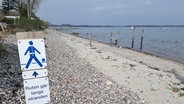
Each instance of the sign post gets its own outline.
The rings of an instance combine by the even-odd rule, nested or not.
[[[22,72],[22,76],[24,80],[24,89],[26,101],[27,104],[42,104],[49,103],[50,101],[49,82],[48,76],[46,59],[45,46],[43,36],[44,33],[42,32],[19,32],[21,33],[16,33],[18,48],[20,63],[21,68]]]

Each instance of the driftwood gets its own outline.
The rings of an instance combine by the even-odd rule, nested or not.
[[[10,33],[11,33],[11,29],[7,27],[7,24],[2,22],[0,22],[0,27],[2,31],[2,35],[6,35]]]

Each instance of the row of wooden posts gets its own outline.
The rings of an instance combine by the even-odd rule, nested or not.
[[[113,45],[117,45],[117,41],[118,42],[116,38],[112,38],[112,31],[110,34],[110,44]],[[134,41],[135,31],[135,27],[132,27],[132,47],[130,48],[134,48]],[[140,50],[142,50],[143,46],[143,41],[144,33],[144,29],[142,29],[141,37]],[[89,46],[92,47],[92,33],[88,33],[89,37]],[[119,33],[118,32],[118,34],[119,34]]]
[[[134,48],[134,41],[135,31],[135,27],[132,27],[133,32],[132,33],[132,48]],[[142,48],[143,44],[143,39],[144,33],[144,29],[142,29],[141,38],[140,50],[142,50],[143,46]]]

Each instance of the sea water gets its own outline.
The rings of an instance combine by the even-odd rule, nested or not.
[[[142,29],[144,29],[143,40],[143,47],[142,51],[157,55],[163,57],[171,59],[184,63],[184,27],[136,27],[135,29],[134,42],[134,49],[139,50],[140,50],[141,41]],[[66,28],[66,26],[63,30],[63,27],[61,31],[69,33],[78,33],[76,34],[82,37],[87,38],[89,37],[89,33],[91,33],[91,38],[94,40],[99,41],[105,43],[110,43],[110,35],[112,32],[112,38],[118,39],[117,40],[117,46],[120,47],[127,47],[131,48],[132,46],[132,33],[133,31],[131,27],[71,27]]]

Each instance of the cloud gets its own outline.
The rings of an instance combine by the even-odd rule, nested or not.
[[[86,10],[88,10],[94,12],[106,12],[116,14],[124,14],[129,13],[127,14],[136,13],[142,13],[140,12],[145,11],[144,9],[148,6],[152,5],[152,0],[131,0],[125,1],[121,0],[121,1],[106,2],[102,3],[99,5],[100,4],[93,5]]]
[[[149,0],[147,0],[143,3],[146,5],[151,5],[153,3]]]
[[[2,0],[0,0],[0,7],[2,4]]]
[[[126,5],[122,4],[115,4],[107,3],[109,4],[98,5],[92,6],[87,10],[94,12],[110,12],[108,13],[112,12],[117,11],[122,11],[127,9]]]
[[[109,11],[120,10],[124,8],[123,6],[112,6],[114,7],[110,6],[98,6],[93,8],[92,9],[92,10],[97,11]]]
[[[109,7],[101,6],[97,7],[92,8],[92,10],[97,11],[105,11],[111,9]]]
[[[182,13],[182,11],[184,8],[183,4],[184,0],[131,0],[45,0],[40,7],[38,13],[37,11],[38,16],[39,16],[50,21],[55,23],[59,23],[58,21],[65,23],[86,24],[90,23],[95,24],[105,23],[107,24],[111,22],[124,24],[125,23],[134,23],[132,22],[139,23],[146,23],[145,21],[147,21],[147,23],[158,23],[160,21],[165,21],[166,24],[166,19],[170,20],[167,24],[172,22],[176,22],[176,20],[182,23],[182,19],[184,16]],[[47,12],[49,11],[55,11],[53,12]],[[170,21],[173,20],[175,21]]]

